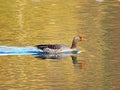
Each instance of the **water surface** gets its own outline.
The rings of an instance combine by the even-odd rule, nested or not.
[[[66,59],[58,60],[53,60],[49,59],[43,60],[39,58],[35,58],[35,57],[31,55],[27,55],[21,56],[22,55],[10,56],[0,56],[0,89],[3,90],[110,90],[114,89],[119,88],[116,82],[116,80],[118,77],[115,70],[118,66],[117,61],[118,63],[118,52],[117,48],[119,48],[118,42],[119,32],[120,25],[119,27],[120,6],[120,2],[116,1],[107,0],[103,2],[97,2],[94,0],[83,0],[85,1],[79,0],[39,0],[1,0],[0,7],[0,46],[15,46],[20,47],[29,46],[33,46],[46,43],[49,44],[58,43],[65,44],[70,46],[72,41],[73,36],[77,34],[85,36],[87,39],[87,41],[78,43],[78,47],[77,48],[83,52],[72,58],[68,56]],[[73,59],[77,61],[73,61]]]

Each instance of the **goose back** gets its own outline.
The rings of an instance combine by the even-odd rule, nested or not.
[[[43,44],[41,45],[36,45],[37,48],[43,50],[47,48],[52,49],[63,49],[61,48],[65,49],[69,49],[69,47],[65,45],[61,44]]]

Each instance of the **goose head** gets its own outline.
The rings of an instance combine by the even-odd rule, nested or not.
[[[78,35],[76,35],[73,39],[71,47],[71,49],[73,49],[77,47],[77,42],[82,41],[86,41],[86,38]]]

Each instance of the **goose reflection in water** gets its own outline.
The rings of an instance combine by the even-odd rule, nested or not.
[[[43,60],[49,60],[47,59],[56,60],[64,60],[69,57],[71,57],[73,65],[74,65],[74,67],[81,69],[85,69],[86,63],[86,62],[82,60],[82,62],[80,59],[80,62],[78,62],[77,57],[77,55],[81,52],[79,51],[71,53],[65,53],[55,54],[51,54],[45,53],[47,54],[42,54],[36,55],[36,58]]]

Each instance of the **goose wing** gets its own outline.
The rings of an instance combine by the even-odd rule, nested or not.
[[[52,49],[59,49],[64,48],[68,48],[68,46],[61,44],[43,44],[41,45],[36,45],[37,48],[43,50],[47,48]]]

